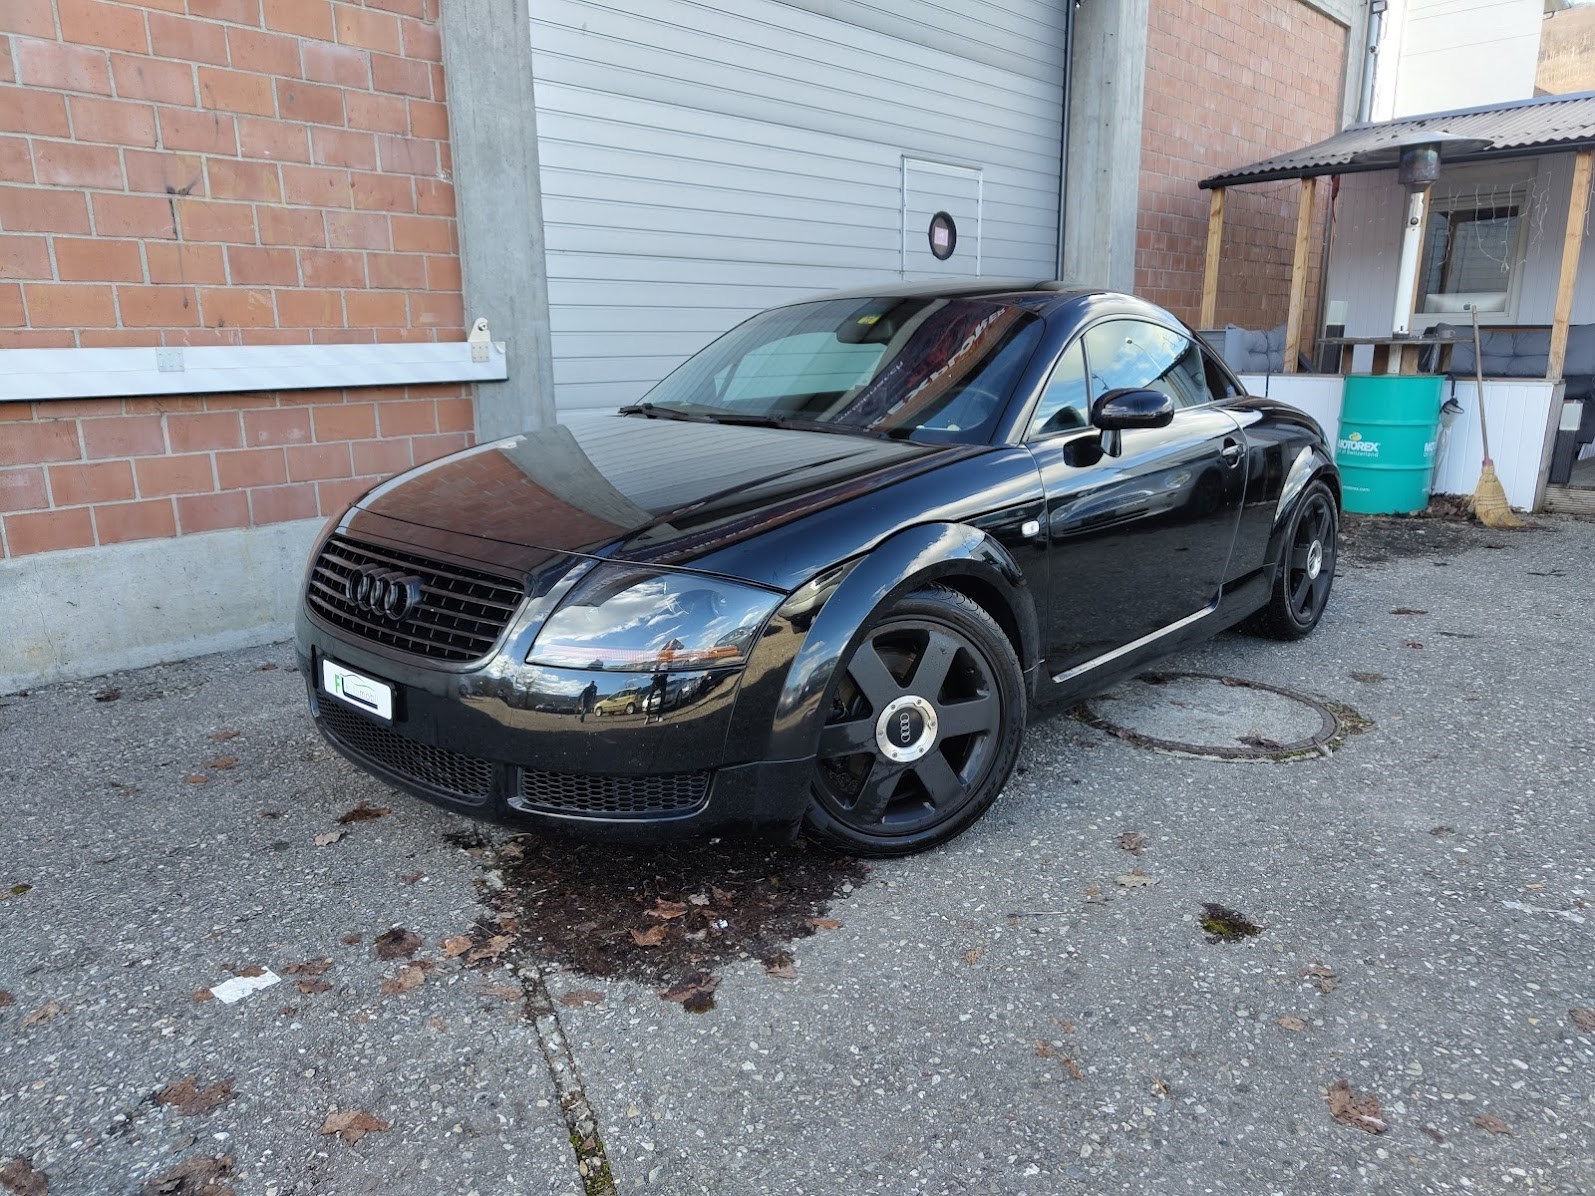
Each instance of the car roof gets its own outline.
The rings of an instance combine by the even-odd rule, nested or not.
[[[954,280],[929,280],[860,287],[809,295],[792,303],[804,303],[832,300],[888,298],[1000,298],[1044,312],[1051,312],[1077,301],[1094,300],[1097,308],[1122,305],[1126,313],[1147,314],[1162,310],[1132,295],[1102,287],[1064,280],[1016,278],[967,278]]]

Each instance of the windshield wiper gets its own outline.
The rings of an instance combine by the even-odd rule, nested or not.
[[[698,422],[703,422],[702,417],[679,409],[657,405],[649,402],[621,406],[616,413],[622,415],[641,414],[648,418],[658,418]]]
[[[778,415],[735,412],[727,409],[704,406],[692,411],[642,402],[621,407],[617,413],[622,415],[639,414],[649,418],[663,418],[689,422],[712,423],[736,426],[749,426],[873,436],[871,432],[856,427]]]

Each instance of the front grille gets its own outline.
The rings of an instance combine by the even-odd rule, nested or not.
[[[513,580],[456,564],[436,562],[404,551],[360,543],[335,534],[321,551],[312,570],[307,596],[310,609],[330,624],[353,635],[415,655],[448,662],[468,662],[487,655],[519,607],[524,595],[521,585]],[[347,595],[347,582],[355,570],[365,566],[402,571],[420,578],[423,597],[419,607],[397,622],[359,610]]]
[[[520,808],[554,813],[625,818],[637,818],[688,813],[704,804],[712,774],[706,771],[635,777],[569,774],[526,770],[522,771],[519,795],[510,804]]]
[[[414,741],[383,725],[375,723],[329,699],[318,702],[322,723],[334,739],[354,753],[364,757],[403,777],[474,803],[479,803],[492,793],[495,769],[492,762]]]

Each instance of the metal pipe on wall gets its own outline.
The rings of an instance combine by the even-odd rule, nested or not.
[[[1054,276],[1062,280],[1064,273],[1064,226],[1066,218],[1070,110],[1072,89],[1075,10],[1078,0],[1064,0],[1064,46],[1061,97],[1058,203],[1058,230]]]

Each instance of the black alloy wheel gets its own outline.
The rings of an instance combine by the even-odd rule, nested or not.
[[[1255,618],[1254,628],[1273,638],[1287,640],[1301,639],[1315,628],[1328,604],[1337,560],[1338,513],[1334,495],[1323,481],[1314,481],[1307,487],[1298,501],[1287,532],[1284,552],[1269,603]]]
[[[962,593],[938,587],[908,595],[868,627],[834,684],[820,736],[807,827],[813,835],[856,854],[883,856],[908,854],[943,843],[971,825],[996,798],[1015,764],[1024,726],[1023,677],[1011,643],[988,613]]]

